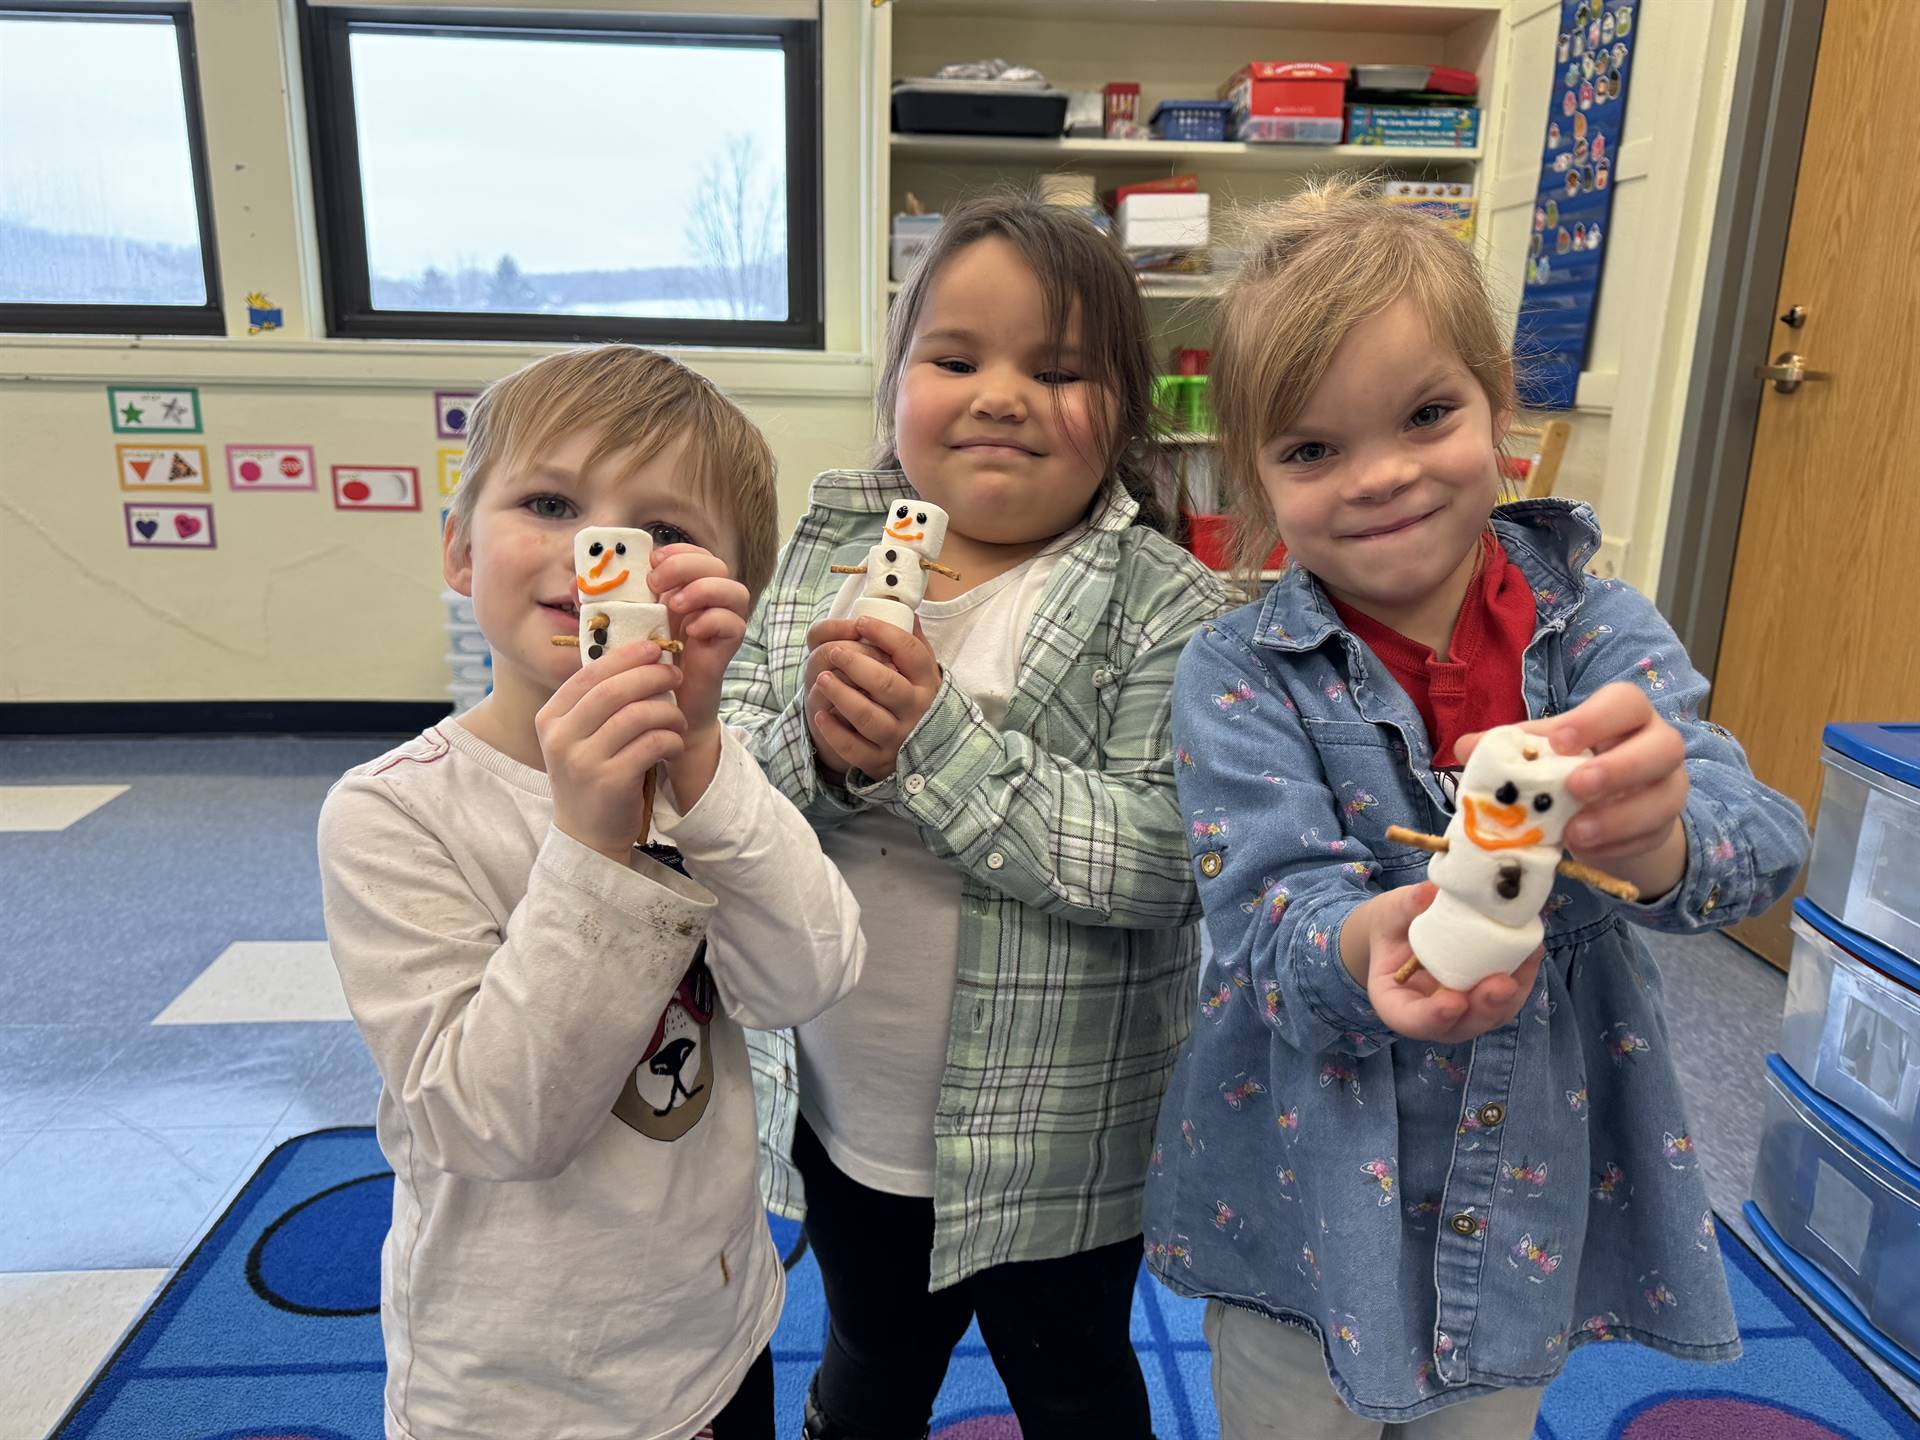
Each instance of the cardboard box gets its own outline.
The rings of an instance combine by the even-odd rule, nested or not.
[[[1341,62],[1292,62],[1256,61],[1242,67],[1218,89],[1218,97],[1234,104],[1236,120],[1251,116],[1334,117],[1340,116],[1350,67]]]
[[[1480,111],[1477,107],[1348,105],[1346,143],[1360,145],[1429,146],[1469,148],[1478,144]]]
[[[1117,236],[1122,246],[1127,248],[1196,249],[1205,247],[1209,241],[1209,196],[1204,193],[1134,193],[1122,199],[1116,211]]]

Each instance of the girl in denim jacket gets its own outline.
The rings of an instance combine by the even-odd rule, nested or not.
[[[1205,1297],[1223,1436],[1261,1436],[1530,1435],[1543,1388],[1578,1344],[1628,1338],[1689,1359],[1732,1359],[1740,1344],[1674,1067],[1657,972],[1636,926],[1686,934],[1761,912],[1787,890],[1804,856],[1806,830],[1796,806],[1755,779],[1733,737],[1699,718],[1708,687],[1650,602],[1626,586],[1584,573],[1601,535],[1587,506],[1553,499],[1498,505],[1497,449],[1515,405],[1512,359],[1469,252],[1438,226],[1348,181],[1315,187],[1265,214],[1222,310],[1212,380],[1245,567],[1284,539],[1290,563],[1264,598],[1201,628],[1182,655],[1173,690],[1176,772],[1210,944],[1199,1014],[1161,1113],[1145,1203],[1148,1264],[1175,1291]],[[1432,901],[1424,853],[1386,839],[1388,825],[1443,832],[1458,770],[1479,731],[1525,721],[1562,753],[1597,752],[1568,782],[1585,807],[1565,832],[1572,855],[1639,886],[1631,904],[1562,879],[1547,905],[1545,945],[1515,973],[1451,992],[1420,970],[1398,984],[1410,920]]]

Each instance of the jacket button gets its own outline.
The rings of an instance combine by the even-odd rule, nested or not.
[[[1719,886],[1712,887],[1701,908],[1703,914],[1710,914],[1716,909],[1719,902],[1720,894]]]
[[[1004,865],[1004,855],[1000,852],[996,851],[990,853],[986,858],[987,868],[994,870],[1000,870]]]
[[[1476,1222],[1472,1214],[1462,1213],[1454,1216],[1450,1222],[1451,1228],[1458,1234],[1462,1236],[1472,1236],[1476,1230]]]
[[[1216,851],[1208,851],[1199,858],[1199,869],[1206,878],[1215,878],[1221,873],[1223,866],[1223,859],[1220,853]]]
[[[1503,1122],[1505,1114],[1504,1106],[1496,1102],[1491,1102],[1481,1107],[1478,1113],[1479,1122],[1485,1127],[1496,1127]]]
[[[924,790],[926,783],[925,777],[919,773],[915,773],[908,776],[903,783],[904,790],[910,795],[918,795]]]

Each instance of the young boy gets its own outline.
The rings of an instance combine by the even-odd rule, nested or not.
[[[716,718],[721,678],[776,553],[773,460],[762,436],[713,386],[670,358],[614,344],[547,357],[490,386],[472,413],[465,474],[442,540],[446,582],[470,597],[493,656],[494,691],[478,706],[345,775],[326,799],[318,833],[328,934],[350,1006],[383,1077],[377,1136],[395,1172],[394,1213],[381,1264],[389,1440],[531,1436],[631,1440],[773,1437],[773,1372],[767,1350],[785,1288],[756,1187],[755,1107],[741,1026],[776,1027],[810,1019],[853,987],[863,955],[857,907],[805,822]],[[652,642],[624,646],[587,664],[552,637],[578,633],[572,536],[586,524],[647,528],[657,540],[650,577],[685,648],[674,664]],[[684,874],[636,845],[645,776],[664,767],[654,834],[677,848]]]

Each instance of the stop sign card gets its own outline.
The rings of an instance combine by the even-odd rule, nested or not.
[[[236,445],[226,446],[226,461],[230,490],[237,491],[293,490],[310,491],[317,488],[313,447],[305,445]]]

